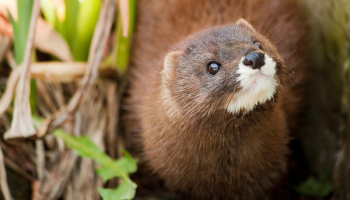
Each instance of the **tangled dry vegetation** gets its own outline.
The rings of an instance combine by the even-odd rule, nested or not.
[[[103,150],[112,158],[116,158],[121,155],[122,143],[118,135],[118,117],[120,98],[125,86],[120,70],[116,67],[103,65],[102,62],[112,50],[111,41],[115,40],[111,28],[115,20],[116,13],[116,0],[103,0],[98,21],[96,25],[90,48],[88,62],[74,62],[68,46],[59,34],[40,17],[40,0],[34,0],[28,39],[23,62],[17,67],[12,48],[13,37],[6,10],[0,13],[0,22],[8,27],[2,26],[0,38],[0,58],[1,62],[0,75],[1,98],[0,105],[0,122],[1,132],[5,133],[0,140],[0,159],[1,189],[5,200],[14,199],[56,199],[60,197],[67,199],[100,199],[97,188],[105,186],[103,180],[93,171],[97,166],[93,160],[79,157],[76,152],[66,147],[62,139],[54,137],[50,133],[59,127],[76,136],[87,134],[94,143]],[[30,99],[30,92],[36,92],[36,110],[31,110]],[[32,115],[44,117],[45,121],[35,128]],[[128,30],[128,13],[121,13],[124,17],[123,26],[124,30]],[[62,61],[47,61],[47,54],[51,54]],[[11,11],[15,10],[9,2],[4,2],[0,7],[6,7]],[[106,182],[108,187],[117,186],[117,179]],[[128,10],[128,1],[119,1],[120,6]],[[40,50],[36,54],[35,60],[39,62],[32,63],[34,47]],[[31,78],[35,78],[35,91],[31,91]],[[7,175],[9,178],[10,190],[7,181]]]

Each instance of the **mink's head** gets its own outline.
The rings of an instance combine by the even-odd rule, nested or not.
[[[257,107],[276,100],[279,89],[283,64],[282,58],[270,41],[258,33],[249,23],[240,18],[237,23],[227,26],[210,29],[195,34],[189,37],[179,44],[173,47],[172,51],[165,56],[162,73],[163,98],[177,108],[173,111],[179,109],[184,112],[202,115],[217,110],[223,109],[232,114],[247,113],[252,111]]]

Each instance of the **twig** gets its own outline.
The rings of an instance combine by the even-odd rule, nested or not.
[[[47,120],[47,122],[42,124],[42,127],[39,132],[37,136],[44,136],[48,130],[51,130],[57,127],[66,121],[70,117],[72,116],[77,109],[82,103],[89,92],[97,77],[99,64],[100,64],[111,27],[113,21],[115,8],[115,0],[104,0],[103,3],[95,30],[89,54],[88,65],[87,69],[83,78],[81,86],[71,99],[67,106],[63,107],[57,112],[53,115],[52,120]]]
[[[33,124],[31,115],[31,111],[29,99],[30,91],[30,64],[32,60],[33,48],[34,38],[36,25],[40,10],[40,0],[34,0],[32,13],[31,17],[29,33],[24,57],[22,71],[21,75],[16,92],[16,96],[14,110],[14,114],[11,127],[11,131],[6,133],[4,137],[5,139],[22,138],[26,138],[35,135],[36,131]]]
[[[6,168],[5,170],[4,159],[3,153],[0,145],[0,178],[1,190],[5,199],[6,200],[12,200],[12,196],[11,196],[7,181]]]

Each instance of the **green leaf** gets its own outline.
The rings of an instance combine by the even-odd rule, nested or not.
[[[135,195],[136,188],[137,188],[136,184],[135,184],[131,182],[123,182],[122,184],[117,187],[119,188],[113,189],[107,189],[99,188],[98,190],[103,199],[104,200],[126,200],[133,199]]]
[[[126,150],[123,151],[124,157],[114,162],[114,164],[120,168],[123,171],[128,174],[130,174],[136,172],[137,168],[137,161],[131,157],[131,156]],[[120,175],[119,172],[107,167],[103,167],[101,168],[97,168],[96,171],[103,179],[105,181],[106,181],[114,177],[121,177],[121,173]]]
[[[76,61],[87,61],[89,52],[89,49],[95,28],[97,22],[102,1],[98,0],[99,1],[93,0],[85,0],[80,2],[79,13],[76,20],[77,20],[75,29],[75,33],[74,41],[71,45],[71,48],[73,56]]]
[[[54,135],[63,139],[67,146],[77,151],[78,154],[84,157],[91,158],[103,166],[101,169],[97,169],[97,173],[106,181],[110,178],[117,177],[121,178],[125,182],[115,190],[99,189],[100,193],[104,200],[107,199],[117,199],[120,197],[124,197],[121,199],[132,199],[135,194],[136,184],[132,182],[128,175],[132,172],[136,171],[136,161],[132,159],[130,155],[124,151],[125,158],[118,162],[113,160],[109,157],[100,149],[85,135],[81,137],[75,137],[59,129],[54,131]],[[112,196],[116,194],[118,196]]]
[[[62,24],[63,28],[61,33],[67,41],[72,51],[72,45],[74,42],[75,36],[76,34],[77,20],[80,7],[80,4],[78,0],[65,0],[66,7],[65,20]]]
[[[10,20],[13,26],[14,36],[14,48],[16,63],[19,64],[23,62],[26,45],[29,32],[29,29],[31,16],[33,5],[33,0],[18,0],[17,2],[18,20],[16,23],[15,21],[11,15],[10,16]]]
[[[47,22],[49,23],[54,27],[55,27],[56,19],[56,10],[55,8],[52,0],[41,0],[40,3],[43,14]]]
[[[132,35],[134,30],[136,15],[136,0],[129,0],[129,20],[130,18],[129,27],[129,33],[127,38],[124,37],[122,33],[122,26],[120,14],[119,14],[118,18],[117,31],[117,41],[115,49],[116,48],[117,48],[115,65],[119,67],[123,72],[125,72],[129,63],[130,51]]]
[[[75,137],[71,135],[60,129],[56,129],[53,133],[56,137],[58,137],[62,138],[65,142],[67,146],[77,151],[78,154],[83,157],[88,158],[92,158],[98,163],[103,165],[105,161],[104,160],[104,159],[109,160],[111,159],[99,148],[91,141],[87,135],[85,135],[81,137]]]
[[[18,64],[20,60],[18,55],[20,54],[20,50],[21,50],[19,46],[19,41],[18,41],[20,37],[19,35],[20,33],[20,29],[19,31],[18,25],[14,19],[11,13],[8,11],[10,19],[10,21],[13,27],[14,39],[14,43],[15,59],[17,64]]]
[[[62,22],[58,19],[55,8],[50,0],[41,0],[41,4],[43,11],[43,13],[47,21],[54,25],[56,31],[60,33],[66,40],[69,46],[75,61],[87,61],[91,42],[92,38],[98,18],[102,2],[103,1],[97,0],[86,0],[82,1],[76,0],[65,0],[66,8],[65,16],[65,20]]]
[[[296,187],[296,191],[301,194],[310,196],[323,197],[324,197],[330,194],[332,190],[332,186],[330,178],[324,175],[321,176],[321,177],[317,179],[313,177],[311,177],[306,180]]]
[[[36,83],[35,79],[31,79],[30,84],[30,104],[31,110],[33,113],[36,109],[37,105],[37,92]]]

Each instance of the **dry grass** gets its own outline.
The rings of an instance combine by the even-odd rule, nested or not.
[[[95,172],[96,163],[92,160],[79,157],[74,151],[66,148],[63,141],[52,136],[50,132],[58,127],[72,134],[79,136],[86,134],[102,149],[106,151],[113,159],[121,155],[122,142],[118,135],[118,116],[122,85],[122,79],[119,72],[112,68],[101,68],[101,62],[105,53],[108,38],[111,37],[111,27],[115,17],[116,0],[104,0],[101,9],[90,49],[90,55],[87,63],[80,63],[68,62],[31,64],[34,41],[35,23],[30,24],[30,33],[24,62],[18,67],[14,64],[13,55],[10,48],[10,37],[1,35],[0,40],[0,60],[7,61],[7,65],[13,67],[11,73],[0,71],[0,83],[1,91],[6,91],[1,95],[0,106],[0,124],[1,130],[6,131],[5,140],[0,140],[0,171],[1,189],[5,199],[12,199],[16,191],[10,191],[7,185],[5,165],[32,183],[32,195],[31,199],[36,200],[43,199],[47,200],[62,197],[66,199],[100,199],[97,188],[105,185]],[[31,112],[29,103],[30,83],[30,78],[36,78],[37,96],[37,110]],[[32,113],[46,118],[45,122],[36,130],[31,119]],[[35,9],[32,14],[32,23],[39,15],[39,0],[34,0]],[[108,181],[108,186],[116,186],[117,180]],[[16,92],[14,109],[10,106]],[[99,76],[99,72],[109,75],[108,77]],[[118,76],[110,76],[111,72]]]

